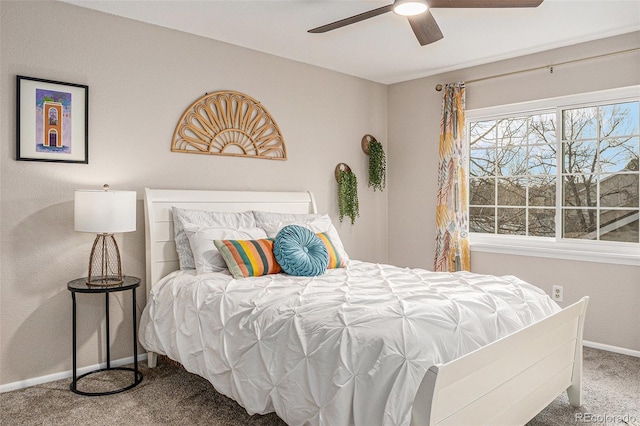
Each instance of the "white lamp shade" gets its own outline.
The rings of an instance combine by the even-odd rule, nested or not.
[[[103,233],[107,234],[136,231],[136,191],[75,190],[74,215],[74,230],[82,232]]]

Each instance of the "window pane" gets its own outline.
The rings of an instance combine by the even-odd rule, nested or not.
[[[471,149],[494,147],[496,146],[496,123],[495,119],[490,121],[472,122],[470,125],[470,141],[469,145]]]
[[[472,178],[469,182],[470,186],[470,205],[495,205],[495,178],[479,179]]]
[[[529,147],[528,164],[528,173],[538,175],[544,174],[551,175],[556,175],[556,149],[554,145],[546,145],[535,145]]]
[[[556,194],[556,180],[554,176],[531,176],[529,179],[529,206],[555,206]]]
[[[548,144],[554,146],[556,142],[555,129],[555,114],[551,113],[552,114],[543,114],[532,116],[530,120],[530,129],[529,144]]]
[[[495,208],[491,207],[470,207],[469,212],[469,222],[470,232],[488,233],[495,234]]]
[[[565,110],[562,113],[563,121],[562,136],[564,140],[593,139],[597,137],[597,125],[598,107],[589,107],[587,108],[581,108]]]
[[[475,149],[470,152],[470,157],[469,170],[470,176],[482,177],[483,176],[495,176],[495,171],[496,149]]]
[[[551,237],[555,236],[555,209],[534,209],[529,209],[529,231],[528,235],[534,236]]]
[[[526,231],[525,220],[525,209],[507,208],[497,208],[498,220],[498,234],[519,235],[525,235]]]
[[[563,238],[570,238],[596,240],[596,209],[563,209]]]
[[[498,200],[497,201],[497,205],[514,206],[525,206],[526,184],[526,178],[504,178],[502,179],[497,179]]]
[[[602,210],[600,216],[600,240],[627,242],[639,242],[639,234],[638,230],[639,218],[639,214],[638,210]]]
[[[498,139],[498,145],[504,147],[508,147],[516,145],[522,145],[526,143],[527,137],[527,118],[505,118],[498,121],[498,127],[497,131]]]
[[[631,102],[627,103],[623,103],[608,105],[601,107],[601,137],[624,136],[628,136],[638,134],[638,122],[639,118],[638,113],[638,102]]]
[[[639,176],[637,173],[621,174],[603,175],[600,182],[600,207],[639,207]]]
[[[511,146],[498,150],[498,159],[497,163],[498,173],[499,176],[504,176],[525,175],[527,172],[526,146]]]
[[[598,145],[597,141],[593,140],[591,141],[585,141],[581,142],[573,141],[563,143],[563,173],[591,173],[596,171],[596,158],[598,150]]]
[[[595,180],[595,175],[589,175],[568,175],[563,177],[563,188],[564,192],[563,203],[564,206],[587,206],[589,207],[596,206],[597,198],[596,196],[597,184]]]
[[[601,142],[599,156],[600,172],[616,172],[624,170],[638,170],[639,145],[638,138],[619,138],[617,139],[608,139]]]

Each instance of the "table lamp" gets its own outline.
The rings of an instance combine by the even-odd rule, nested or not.
[[[91,232],[97,234],[91,251],[86,285],[109,286],[122,284],[123,278],[119,249],[113,234],[117,232],[130,232],[136,230],[136,191],[111,191],[108,185],[104,185],[102,190],[76,190],[74,205],[74,230],[82,232]]]

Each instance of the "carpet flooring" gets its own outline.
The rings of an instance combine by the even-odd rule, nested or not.
[[[90,397],[74,394],[69,389],[70,379],[58,381],[0,394],[0,423],[7,426],[20,425],[192,425],[227,426],[253,425],[258,426],[285,426],[284,422],[273,413],[265,415],[250,415],[234,401],[216,392],[209,382],[171,363],[160,360],[157,368],[148,369],[145,362],[139,363],[145,379],[138,386],[121,394],[97,397]],[[584,364],[583,406],[579,408],[570,407],[565,392],[527,424],[527,426],[602,425],[625,425],[640,426],[640,358],[627,356],[585,347]],[[78,383],[78,388],[87,391],[97,391],[115,388],[130,382],[133,373],[114,371],[89,376]]]

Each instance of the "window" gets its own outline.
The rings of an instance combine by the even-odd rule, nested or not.
[[[562,212],[563,222],[562,235],[566,238],[575,238],[639,243],[638,223],[639,213],[639,177],[638,164],[639,156],[638,109],[638,101],[562,110],[563,195]]]
[[[607,244],[615,243],[640,260],[640,189],[639,159],[640,155],[640,87],[619,90],[482,110],[467,111],[469,153],[469,227],[473,241],[491,241],[503,244],[518,241],[518,245],[560,243],[568,244],[582,242],[580,250],[602,251]]]

